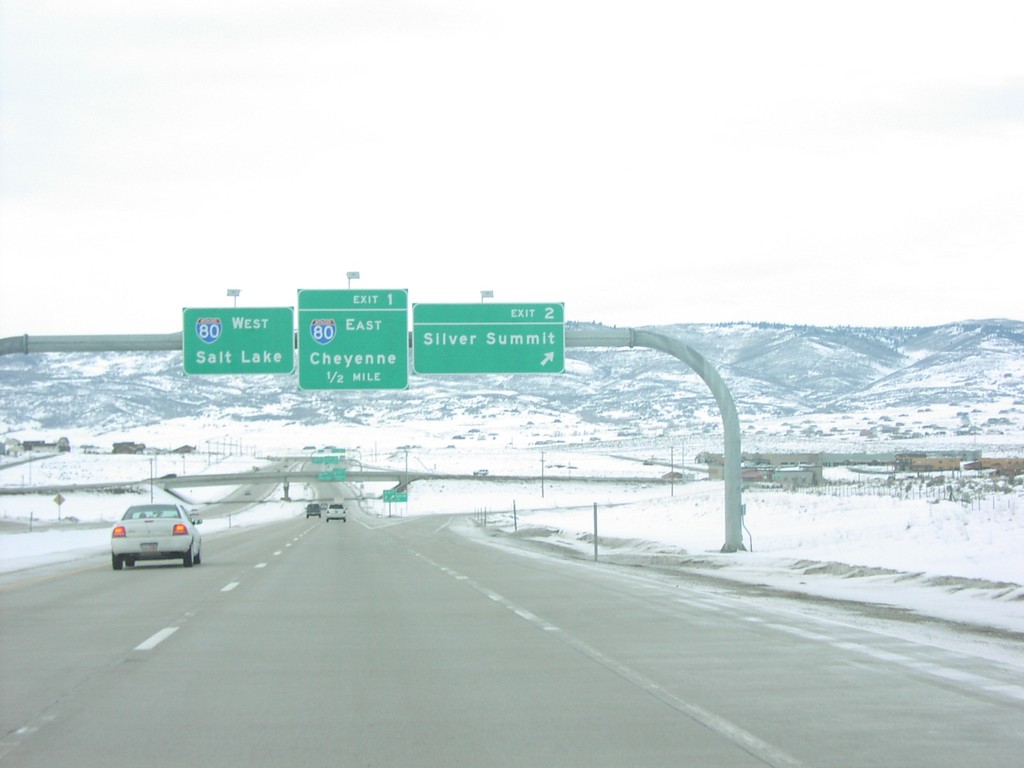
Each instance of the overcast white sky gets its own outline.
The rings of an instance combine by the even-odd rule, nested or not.
[[[746,320],[834,325],[928,325],[984,316],[1024,319],[1020,262],[1024,252],[1024,8],[1020,0],[748,1],[618,0],[1,0],[0,5],[0,335],[68,333],[161,333],[182,329],[182,307],[231,306],[226,289],[240,288],[239,306],[296,306],[299,288],[345,288],[347,270],[363,275],[354,288],[408,288],[411,302],[476,302],[489,289],[497,302],[566,302],[566,318],[626,326]]]

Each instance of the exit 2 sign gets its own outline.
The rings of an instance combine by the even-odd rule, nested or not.
[[[419,374],[472,373],[559,373],[564,371],[565,346],[564,305],[560,303],[542,304],[477,303],[471,304],[414,304],[413,309],[413,370]]]

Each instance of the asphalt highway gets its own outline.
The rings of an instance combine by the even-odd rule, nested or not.
[[[674,766],[729,767],[1016,766],[1024,753],[1024,682],[1019,666],[905,640],[850,622],[822,619],[740,594],[491,546],[455,530],[472,522],[452,517],[374,518],[355,512],[347,523],[300,519],[205,537],[202,565],[186,570],[176,563],[154,563],[114,573],[107,558],[83,562],[74,569],[28,574],[0,585],[0,766],[212,765],[217,766]]]

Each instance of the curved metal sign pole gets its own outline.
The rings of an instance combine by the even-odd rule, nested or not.
[[[182,332],[163,334],[132,334],[82,335],[20,336],[0,338],[0,355],[60,352],[111,352],[134,351],[182,351]]]
[[[699,375],[711,391],[721,412],[724,431],[725,539],[721,552],[734,552],[745,549],[742,542],[741,445],[738,415],[732,396],[720,375],[700,353],[682,342],[662,334],[644,330],[595,327],[594,328],[566,329],[565,340],[567,347],[647,347],[665,352],[684,362]]]

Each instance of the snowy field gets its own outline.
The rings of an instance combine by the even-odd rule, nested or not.
[[[596,508],[599,558],[609,562],[670,557],[675,564],[714,572],[718,577],[765,584],[831,597],[893,604],[944,618],[1024,631],[1024,498],[1021,488],[976,497],[972,502],[953,501],[919,490],[893,492],[876,482],[845,486],[841,493],[744,491],[746,552],[724,554],[724,486],[693,472],[694,481],[669,484],[660,479],[670,468],[668,451],[551,445],[518,447],[515,440],[497,433],[452,442],[449,435],[378,430],[351,439],[349,457],[367,466],[467,475],[486,468],[487,478],[417,480],[412,484],[408,503],[384,505],[380,487],[364,486],[363,513],[376,516],[470,515],[456,530],[507,546],[521,546],[527,538],[587,560],[594,557],[593,534]],[[0,495],[0,573],[108,552],[109,526],[129,504],[150,501],[149,475],[245,471],[265,463],[267,455],[302,455],[303,446],[285,446],[253,433],[238,445],[227,441],[186,457],[166,455],[120,456],[74,452],[26,463],[0,462],[0,486],[55,486],[114,481],[137,481],[135,494],[63,491],[58,506],[55,493]],[[279,487],[231,516],[206,518],[203,535],[304,515],[303,499],[311,490],[291,486],[292,503],[282,501]],[[188,500],[198,510],[237,489],[218,487],[188,490]],[[855,480],[847,470],[832,470],[831,480]],[[169,448],[187,442],[181,435],[166,435]],[[153,498],[166,498],[157,487]]]

